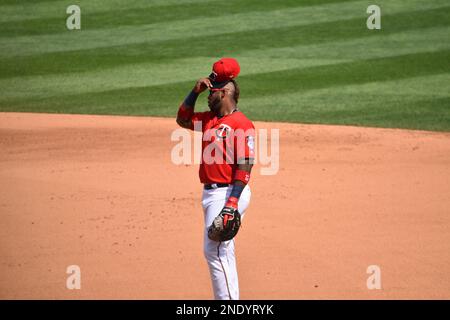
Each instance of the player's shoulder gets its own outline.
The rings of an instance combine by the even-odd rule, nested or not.
[[[193,116],[193,120],[196,121],[206,121],[211,119],[214,118],[214,114],[210,111],[206,111],[202,112],[195,112]]]
[[[243,112],[239,110],[239,111],[233,113],[233,117],[235,121],[235,123],[237,127],[248,128],[254,128],[254,126],[252,122]]]
[[[211,118],[215,117],[215,114],[213,112],[209,111],[202,111],[204,112],[199,112],[197,113],[206,118]]]

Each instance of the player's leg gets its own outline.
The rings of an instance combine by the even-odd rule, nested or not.
[[[210,240],[207,235],[207,229],[211,224],[213,220],[220,212],[224,206],[227,199],[231,192],[231,188],[221,188],[210,190],[205,190],[203,196],[203,205],[205,216],[204,247],[204,253],[207,260],[211,276],[215,299],[239,299],[239,288],[237,271],[236,267],[235,250],[235,243],[234,239],[226,242],[218,242]],[[241,194],[238,205],[238,209],[242,216],[242,221],[250,201],[251,193],[248,185]]]

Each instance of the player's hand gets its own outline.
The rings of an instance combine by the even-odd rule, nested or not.
[[[238,198],[237,198],[233,196],[230,196],[225,205],[225,207],[233,208],[235,210],[239,209],[238,208]]]
[[[202,78],[200,79],[199,79],[193,89],[193,91],[199,94],[207,89],[212,87],[211,80],[208,78]]]
[[[225,229],[227,226],[227,221],[234,218],[234,212],[238,210],[238,199],[235,197],[229,197],[228,201],[226,202],[225,206],[222,210],[221,213],[223,217],[223,222]]]

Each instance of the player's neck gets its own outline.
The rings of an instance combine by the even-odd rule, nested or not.
[[[231,104],[227,106],[226,106],[223,111],[221,111],[220,115],[217,116],[220,118],[227,115],[231,114],[239,109],[237,107],[235,104]]]

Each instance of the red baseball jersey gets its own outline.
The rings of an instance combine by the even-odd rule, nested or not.
[[[254,159],[255,128],[252,122],[241,112],[237,110],[230,114],[219,118],[211,111],[194,113],[192,120],[191,130],[202,130],[202,156],[199,171],[199,176],[201,183],[232,183],[238,162],[246,158]]]

